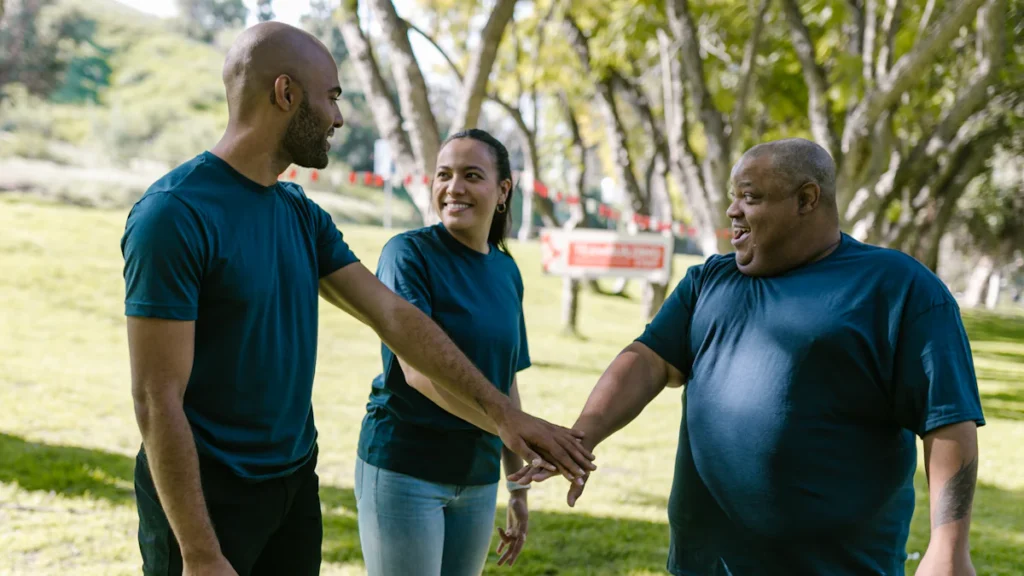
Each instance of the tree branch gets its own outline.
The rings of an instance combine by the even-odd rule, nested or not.
[[[920,38],[926,31],[934,11],[936,0],[927,0],[919,25],[917,33],[917,37]]]
[[[449,65],[452,71],[456,76],[460,84],[464,83],[463,74],[459,71],[458,67],[447,53],[432,36],[408,20],[404,20],[406,26],[412,31],[416,32],[425,39],[436,49]]]
[[[842,149],[844,153],[850,151],[855,140],[866,135],[869,126],[905,92],[914,81],[918,79],[926,67],[933,62],[941,50],[948,47],[960,28],[968,23],[985,0],[960,0],[952,4],[952,8],[911,51],[900,58],[885,77],[879,79],[877,88],[869,92],[857,107],[851,117],[843,136]],[[785,0],[787,4],[795,4],[795,0]]]
[[[913,174],[932,172],[943,153],[948,151],[954,138],[970,117],[982,110],[989,100],[989,88],[996,80],[1006,58],[1006,40],[1003,19],[1006,12],[1006,0],[989,0],[978,12],[978,32],[982,46],[982,54],[976,70],[970,80],[957,96],[953,104],[944,111],[940,120],[930,135],[921,138],[897,171],[893,183],[893,192],[898,193],[908,182]]]
[[[729,135],[734,149],[738,144],[739,134],[746,122],[750,95],[754,77],[756,56],[761,35],[770,3],[770,0],[760,0],[754,21],[752,30],[744,49],[744,54],[740,70],[740,79],[737,89],[736,99],[729,127]]]
[[[496,58],[501,39],[508,24],[512,17],[516,0],[497,0],[480,35],[480,46],[472,53],[462,89],[462,95],[455,114],[450,131],[456,132],[468,127],[475,127],[478,121],[491,69]]]
[[[828,98],[828,84],[824,71],[815,58],[814,43],[799,6],[796,0],[782,0],[786,18],[789,24],[792,44],[801,63],[804,79],[808,89],[808,113],[810,118],[812,134],[816,142],[832,156],[837,165],[841,163],[841,151],[833,123],[830,105]],[[864,50],[868,48],[865,35]],[[870,14],[864,16],[870,19]]]
[[[616,173],[616,178],[627,194],[632,212],[648,214],[649,208],[641,191],[634,172],[632,159],[628,147],[625,129],[619,115],[614,96],[613,82],[610,76],[606,75],[596,80],[595,86],[603,111]],[[563,21],[567,36],[586,72],[591,74],[589,40],[570,15],[566,14]]]
[[[861,53],[862,59],[862,75],[866,86],[870,86],[874,82],[875,54],[878,22],[877,11],[877,0],[866,0],[863,17],[864,17],[864,33]]]
[[[896,35],[898,31],[902,13],[902,4],[901,0],[886,0],[886,11],[882,21],[881,34],[883,39],[883,43],[879,50],[876,66],[876,76],[879,78],[885,77],[892,62]]]

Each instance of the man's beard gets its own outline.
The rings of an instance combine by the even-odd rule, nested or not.
[[[282,148],[294,164],[307,168],[322,169],[328,165],[328,155],[324,144],[326,137],[326,131],[322,129],[305,97],[303,97],[298,111],[289,124],[282,142]]]

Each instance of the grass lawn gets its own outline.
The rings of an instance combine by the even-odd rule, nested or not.
[[[0,388],[0,574],[137,574],[140,566],[132,485],[133,457],[140,443],[130,399],[119,242],[126,212],[95,210],[0,198]],[[514,570],[521,574],[663,574],[668,547],[665,511],[671,480],[680,409],[677,394],[669,390],[648,407],[639,419],[599,448],[599,469],[575,511],[564,506],[564,482],[549,481],[531,490],[530,540]],[[1024,411],[1024,317],[969,313],[965,317],[973,346],[988,423],[979,433],[982,451],[972,537],[974,562],[979,574],[1024,574]],[[538,245],[511,243],[525,279],[527,317],[534,367],[519,376],[526,410],[556,422],[572,423],[603,368],[643,327],[635,285],[629,299],[582,293],[580,340],[559,336],[561,280],[541,275]],[[321,441],[320,471],[325,522],[324,574],[362,574],[352,484],[356,441],[370,382],[379,369],[379,342],[371,331],[334,308],[323,306],[314,405]],[[908,548],[910,574],[928,539],[927,498],[923,470],[918,472],[918,507]],[[379,228],[342,227],[348,240],[370,269],[388,234]],[[694,259],[680,258],[675,269],[677,278]],[[486,574],[508,572],[495,566],[493,551]]]

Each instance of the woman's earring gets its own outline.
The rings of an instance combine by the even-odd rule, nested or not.
[[[506,204],[504,202],[497,205],[496,210],[497,213],[502,214],[506,212],[507,208]]]

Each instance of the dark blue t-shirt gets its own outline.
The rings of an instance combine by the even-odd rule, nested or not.
[[[517,372],[531,366],[522,305],[523,283],[515,261],[492,245],[486,255],[468,248],[451,236],[441,223],[395,236],[384,246],[379,261],[377,275],[382,282],[433,319],[472,362],[501,392],[508,394]],[[381,345],[383,373],[374,378],[358,445],[358,457],[375,466],[433,482],[462,485],[490,484],[500,480],[501,439],[445,411],[408,384],[397,358],[386,345]]]
[[[984,423],[970,348],[955,300],[935,275],[906,254],[861,243],[844,234],[840,247],[824,259],[776,277],[756,278],[739,273],[733,254],[713,257],[690,269],[639,340],[688,376],[670,514],[673,537],[669,568],[675,574],[727,573],[740,574],[902,574],[906,557],[905,547],[914,506],[913,479],[917,464],[915,438],[941,426],[964,421]]]
[[[244,478],[258,479],[286,475],[307,462],[317,437],[310,403],[317,347],[319,278],[357,261],[328,214],[311,201],[296,184],[280,183],[266,187],[246,178],[208,151],[183,164],[153,184],[130,211],[122,241],[127,315],[196,322],[194,364],[183,401],[199,452],[220,461]]]

